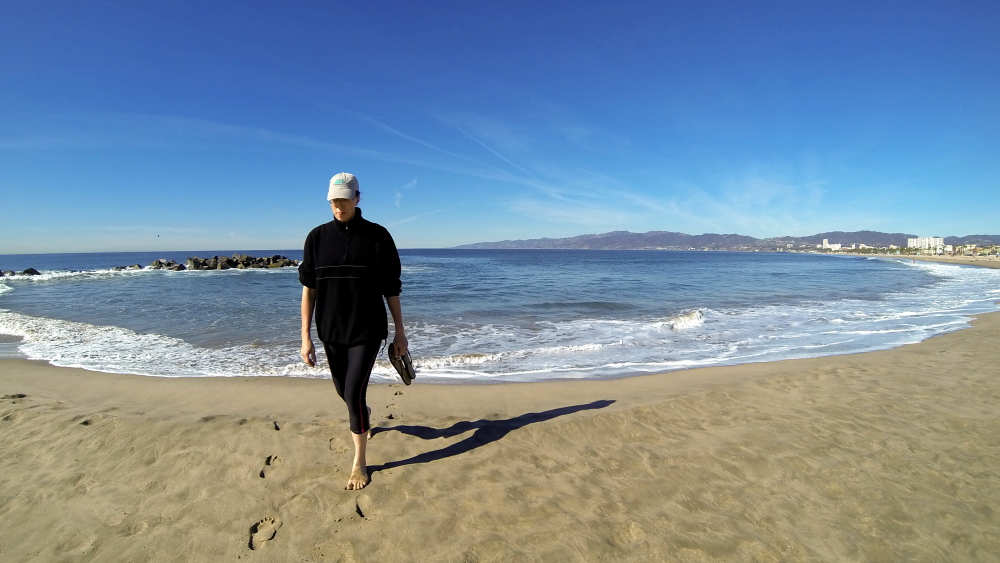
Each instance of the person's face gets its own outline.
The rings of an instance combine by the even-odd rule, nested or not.
[[[330,201],[331,206],[334,216],[338,221],[345,222],[349,221],[355,216],[355,211],[358,201],[358,197],[356,196],[352,199],[344,199],[340,198]]]

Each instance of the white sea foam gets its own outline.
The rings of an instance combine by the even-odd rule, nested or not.
[[[195,376],[278,375],[320,375],[322,371],[314,372],[298,369],[294,357],[273,357],[265,350],[246,345],[215,349],[198,348],[177,338],[154,334],[145,334],[114,326],[99,326],[83,323],[35,317],[0,309],[0,333],[23,337],[18,349],[30,359],[46,360],[55,365],[90,369],[100,371],[147,375]]]
[[[101,269],[78,271],[57,270],[53,271],[41,271],[39,275],[17,275],[4,278],[5,282],[16,283],[31,283],[46,282],[60,280],[115,278],[130,277],[156,271],[146,268],[137,270],[123,270]]]
[[[401,274],[426,274],[435,272],[437,269],[429,266],[417,266],[401,265]]]
[[[1000,279],[997,271],[956,272],[953,267],[933,265],[927,268],[943,282],[908,294],[895,294],[882,301],[846,300],[806,304],[765,306],[739,310],[700,309],[658,320],[591,319],[560,322],[539,322],[530,328],[510,326],[421,326],[410,335],[416,359],[428,378],[527,380],[546,378],[612,376],[621,374],[680,369],[693,366],[729,364],[870,351],[895,347],[968,326],[969,315],[997,309],[993,295]],[[455,354],[435,354],[421,359],[418,349],[455,350]],[[482,351],[469,355],[470,348]],[[556,340],[563,346],[550,346]]]
[[[289,345],[281,347],[264,347],[256,345],[242,345],[219,348],[204,348],[192,345],[180,339],[156,334],[145,334],[114,326],[99,326],[83,323],[35,317],[0,309],[0,333],[22,337],[17,349],[29,359],[46,360],[56,366],[75,367],[97,371],[157,376],[218,377],[245,376],[292,376],[316,378],[329,378],[329,369],[322,347],[318,349],[318,364],[308,368],[298,357],[298,349]],[[380,360],[373,371],[374,380],[386,382],[399,379],[387,360]]]

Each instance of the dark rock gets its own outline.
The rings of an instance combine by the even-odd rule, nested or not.
[[[142,266],[139,264],[132,264],[134,265],[127,266],[126,270],[127,269],[130,270],[138,270],[142,269]]]
[[[186,262],[187,269],[192,270],[198,270],[207,269],[206,264],[206,260],[202,259],[198,257],[189,257]]]
[[[159,259],[150,264],[150,269],[165,269],[173,271],[178,271],[183,270],[186,268],[182,265],[172,260]]]
[[[12,276],[16,275],[16,272],[9,270],[8,271],[4,271],[3,274],[5,276]]]
[[[122,271],[126,269],[126,267],[124,266],[116,266],[111,269],[114,271]]]
[[[41,275],[40,272],[33,268],[28,268],[21,273],[24,275],[29,275],[34,276]]]
[[[0,277],[4,277],[5,273],[1,270],[0,271]]]
[[[279,259],[271,262],[268,268],[275,268],[288,267],[293,265],[293,261],[284,257],[280,257]]]

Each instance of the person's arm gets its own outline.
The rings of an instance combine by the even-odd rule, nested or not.
[[[382,291],[390,312],[394,326],[394,336],[393,343],[399,355],[405,354],[408,349],[408,341],[405,335],[399,295],[402,287],[401,276],[401,264],[396,246],[390,234],[385,230],[384,248],[380,256],[380,266],[383,286]]]
[[[301,358],[308,366],[313,367],[316,363],[316,353],[315,348],[311,339],[311,328],[316,298],[316,289],[303,286],[301,305],[301,335],[302,343],[300,353]],[[398,298],[397,300],[397,309],[398,307]]]
[[[405,335],[401,310],[400,299],[398,295],[394,296],[389,296],[385,297],[394,325],[394,337],[393,342],[399,355],[405,354],[408,349],[408,341]]]

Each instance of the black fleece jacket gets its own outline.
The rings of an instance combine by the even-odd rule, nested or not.
[[[302,285],[316,290],[315,320],[319,339],[327,345],[350,346],[387,337],[387,314],[382,297],[398,296],[401,291],[401,267],[397,249],[391,236],[384,227],[366,220],[361,215],[361,209],[356,209],[355,216],[345,224],[335,219],[312,230],[306,238],[302,262],[299,267],[299,279]]]

